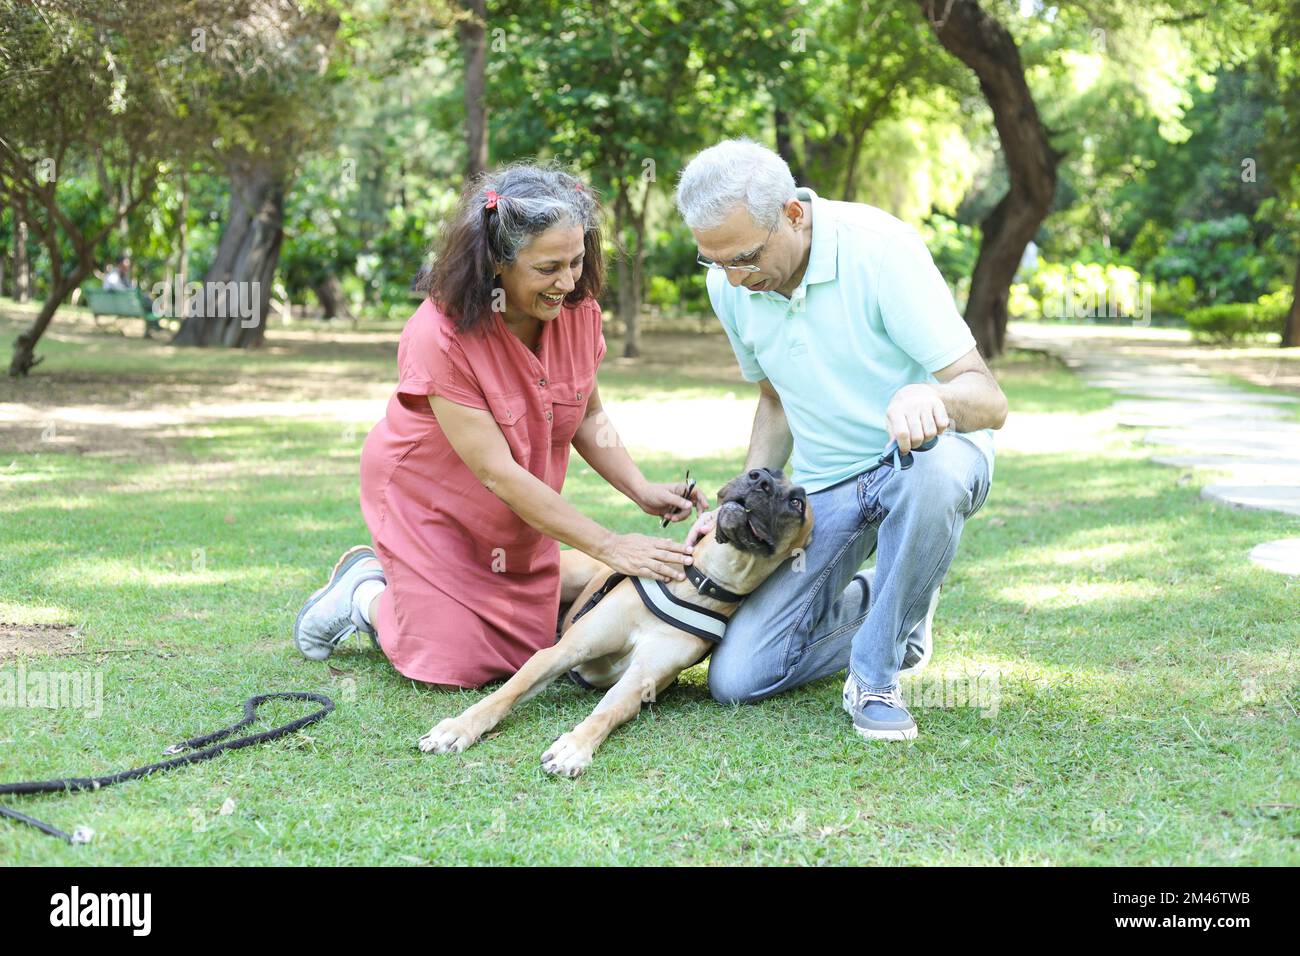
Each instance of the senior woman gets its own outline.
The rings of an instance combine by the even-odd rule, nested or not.
[[[648,514],[681,520],[709,506],[698,489],[685,499],[685,486],[649,482],[629,456],[602,410],[595,374],[606,349],[597,301],[604,274],[597,202],[576,178],[557,168],[517,164],[484,176],[467,188],[420,289],[428,296],[404,327],[397,350],[399,380],[384,417],[365,440],[361,458],[361,507],[374,547],[354,546],[339,559],[326,585],[310,597],[294,622],[294,643],[308,659],[324,659],[351,633],[366,633],[407,678],[442,687],[473,687],[514,674],[535,652],[554,642],[561,601],[572,601],[598,561],[617,571],[665,580],[681,579],[692,549],[668,539],[612,532],[584,515],[560,495],[572,446],[602,477]]]

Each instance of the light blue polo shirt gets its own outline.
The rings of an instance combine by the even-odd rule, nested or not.
[[[805,187],[795,194],[812,205],[812,235],[809,261],[801,283],[788,300],[774,291],[754,292],[730,284],[722,270],[709,269],[707,286],[712,305],[726,332],[746,381],[769,380],[779,395],[793,436],[792,479],[811,493],[863,472],[878,460],[890,442],[884,417],[891,397],[907,383],[937,383],[933,374],[968,353],[976,343],[917,230],[873,206],[822,199]],[[992,477],[994,454],[992,431],[986,429],[962,434],[985,454]]]

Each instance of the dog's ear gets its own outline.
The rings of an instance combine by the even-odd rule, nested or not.
[[[814,515],[810,504],[805,504],[805,514],[801,536],[801,540],[796,544],[796,548],[806,551],[810,545],[812,541],[814,530]]]

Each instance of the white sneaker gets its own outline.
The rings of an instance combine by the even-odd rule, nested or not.
[[[367,580],[384,581],[382,568],[371,547],[357,546],[344,553],[335,566],[326,585],[311,595],[299,613],[294,623],[293,638],[295,645],[306,658],[313,660],[322,660],[330,656],[337,646],[354,633],[363,633],[375,640],[375,631],[354,606],[353,596],[358,585]]]

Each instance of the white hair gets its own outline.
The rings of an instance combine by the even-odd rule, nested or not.
[[[691,160],[679,177],[676,199],[677,208],[689,227],[694,230],[714,229],[732,213],[737,203],[743,202],[756,225],[768,229],[775,224],[784,206],[795,197],[796,184],[787,164],[776,152],[747,138],[723,141],[702,151]]]

